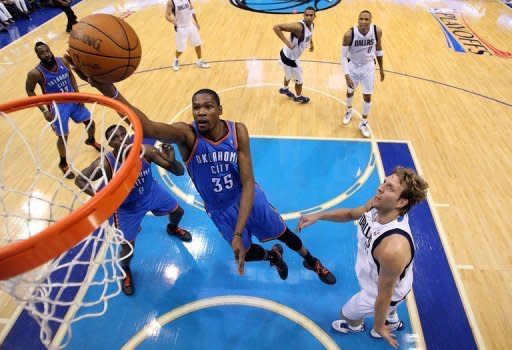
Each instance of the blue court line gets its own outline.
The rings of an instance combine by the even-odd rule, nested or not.
[[[422,202],[409,212],[411,229],[414,235],[417,249],[415,257],[413,290],[427,349],[478,349],[456,285],[430,209],[427,202]],[[386,174],[390,173],[398,165],[416,169],[408,145],[404,143],[397,143],[377,142]]]

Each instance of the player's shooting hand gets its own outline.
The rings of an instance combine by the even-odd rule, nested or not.
[[[312,44],[309,49],[310,52],[313,52],[314,51],[314,47]]]
[[[296,231],[301,232],[302,229],[311,225],[315,223],[319,218],[318,214],[312,214],[308,215],[303,215],[301,216],[298,224],[297,223]]]
[[[375,333],[376,332],[383,337],[382,338],[386,340],[393,348],[397,349],[398,347],[398,343],[392,331],[386,326],[384,326],[384,327],[378,330],[374,329]]]
[[[238,265],[238,271],[240,275],[243,275],[244,271],[245,259],[245,249],[243,245],[243,241],[241,236],[237,235],[236,234],[233,238],[232,243],[233,252]]]
[[[382,68],[380,71],[380,80],[381,82],[384,81],[385,75],[384,71]]]

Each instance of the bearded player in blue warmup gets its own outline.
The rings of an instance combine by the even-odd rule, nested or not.
[[[192,96],[192,108],[194,119],[192,124],[181,122],[170,124],[152,121],[141,111],[126,100],[112,84],[105,84],[88,79],[90,83],[106,96],[114,98],[126,104],[134,110],[142,122],[145,137],[155,138],[161,141],[177,144],[181,154],[186,163],[189,174],[204,202],[206,211],[227,242],[231,245],[238,264],[238,273],[243,274],[245,261],[269,261],[271,266],[275,266],[282,280],[288,277],[288,268],[283,259],[283,252],[281,244],[275,244],[271,250],[265,250],[262,246],[251,242],[254,234],[260,241],[279,240],[303,257],[303,266],[314,271],[325,284],[336,284],[336,278],[326,267],[305,248],[300,238],[287,227],[278,213],[268,202],[263,191],[254,180],[249,144],[249,135],[245,124],[221,120],[222,108],[218,94],[213,90],[201,89]],[[77,71],[82,78],[87,79],[83,74]]]
[[[35,86],[39,84],[43,94],[74,92],[79,92],[78,85],[72,72],[67,58],[55,57],[48,45],[42,42],[36,42],[34,49],[40,62],[37,67],[28,72],[26,80],[26,91],[29,96],[35,96]],[[66,152],[66,143],[68,138],[69,130],[68,124],[70,118],[77,123],[83,123],[86,128],[88,137],[84,142],[89,146],[94,147],[97,151],[101,151],[101,145],[95,141],[95,124],[91,117],[90,113],[84,105],[80,103],[57,103],[56,106],[52,105],[41,105],[39,107],[44,117],[51,125],[58,138],[57,142],[57,146],[60,158],[59,167],[65,176],[69,179],[74,178],[74,174],[67,163]]]
[[[162,144],[162,151],[151,145],[143,144],[144,154],[142,161],[142,167],[133,189],[114,214],[115,225],[122,231],[125,238],[134,248],[137,235],[141,228],[142,220],[149,211],[158,216],[168,215],[169,221],[167,228],[167,233],[178,237],[183,241],[188,242],[192,240],[191,233],[177,226],[185,213],[173,196],[153,179],[151,168],[151,161],[178,176],[185,174],[182,164],[175,160],[173,145]],[[113,151],[106,153],[105,159],[98,158],[80,173],[75,180],[76,185],[86,193],[92,196],[98,191],[90,186],[92,181],[99,180],[104,172],[109,180],[122,164],[122,158],[125,154],[127,146],[131,144],[125,128],[120,125],[113,125],[106,129],[105,136]],[[130,267],[130,263],[133,255],[123,259],[120,263],[126,275],[121,288],[126,295],[133,295],[134,287]],[[120,257],[126,257],[131,251],[129,244],[122,244]],[[103,171],[98,170],[103,166]]]

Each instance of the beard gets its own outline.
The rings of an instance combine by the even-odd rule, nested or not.
[[[56,64],[56,60],[54,56],[52,56],[51,59],[43,61],[42,59],[41,64],[46,68],[52,68]]]

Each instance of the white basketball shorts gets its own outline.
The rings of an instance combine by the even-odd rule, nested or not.
[[[372,94],[374,89],[375,65],[373,61],[363,65],[357,65],[349,61],[348,67],[349,75],[354,83],[354,91],[358,85],[361,84],[363,94]]]
[[[367,316],[373,315],[375,309],[375,305],[376,297],[370,296],[365,290],[361,290],[345,303],[342,308],[342,312],[344,316],[351,320],[359,320]],[[400,304],[402,302],[399,302],[394,305],[389,307],[388,311],[388,315],[394,312]]]
[[[193,47],[201,46],[202,42],[198,30],[195,24],[192,25],[184,27],[178,27],[176,33],[176,50],[179,52],[183,52],[185,49],[187,40]]]
[[[287,80],[294,80],[296,84],[303,84],[303,70],[298,60],[295,61],[297,65],[297,67],[291,67],[283,63],[281,59],[280,58],[279,63],[283,68],[286,81]]]

